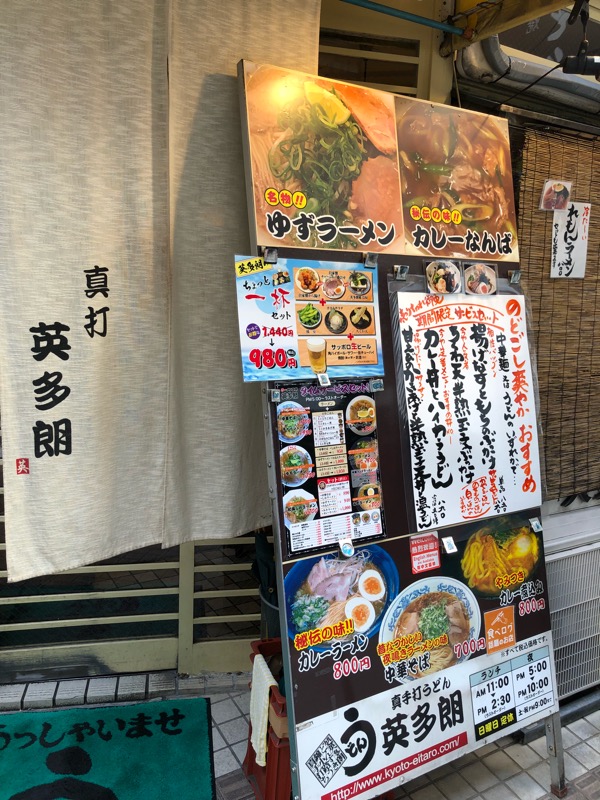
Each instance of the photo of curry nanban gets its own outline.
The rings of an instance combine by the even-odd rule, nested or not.
[[[432,591],[421,595],[410,601],[398,618],[393,635],[396,639],[412,634],[420,633],[423,641],[436,639],[445,635],[448,643],[430,650],[430,666],[416,677],[431,674],[451,666],[457,662],[454,646],[462,643],[469,638],[471,623],[470,615],[465,603],[454,594],[446,591]]]
[[[498,595],[505,584],[505,579],[515,575],[521,578],[508,583],[509,588],[517,588],[529,577],[537,565],[540,554],[538,537],[527,525],[504,531],[495,530],[491,527],[479,530],[468,539],[461,563],[461,568],[470,588],[474,589],[484,594]]]
[[[410,210],[412,206],[436,208],[441,211],[460,212],[461,222],[431,222],[427,224],[448,236],[466,235],[468,229],[480,234],[486,230],[493,238],[497,234],[509,233],[513,235],[513,251],[516,245],[515,215],[509,143],[507,135],[493,118],[486,115],[449,109],[430,104],[398,101],[399,112],[397,120],[398,140],[405,221],[410,230],[416,224],[411,221]],[[444,249],[434,251],[437,256],[453,256],[454,245],[449,242]]]

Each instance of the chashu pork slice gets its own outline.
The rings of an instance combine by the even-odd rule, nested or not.
[[[328,577],[317,585],[313,593],[314,595],[322,597],[330,602],[347,600],[348,595],[352,579],[352,575],[347,573],[340,573]]]
[[[310,590],[314,595],[317,586],[328,577],[329,574],[326,566],[326,562],[324,558],[321,558],[311,569],[307,577],[307,583]]]
[[[401,219],[399,181],[398,171],[394,161],[381,155],[364,161],[359,177],[353,183],[352,192],[348,208],[355,220],[382,220],[395,222],[397,218]]]
[[[335,89],[336,93],[344,102],[369,139],[380,152],[390,155],[396,153],[396,130],[394,112],[382,94],[356,86],[336,84]]]

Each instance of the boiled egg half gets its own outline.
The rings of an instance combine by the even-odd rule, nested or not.
[[[366,569],[359,578],[358,590],[362,597],[371,601],[376,601],[382,599],[385,593],[385,585],[379,572],[374,569]]]
[[[365,632],[370,628],[375,620],[375,611],[371,602],[361,597],[353,597],[346,602],[345,611],[346,617],[354,622],[354,628],[355,632]]]

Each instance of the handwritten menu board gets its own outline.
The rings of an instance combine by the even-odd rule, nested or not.
[[[330,378],[361,378],[384,374],[378,302],[377,272],[361,263],[343,263],[311,260],[279,259],[276,264],[267,264],[260,258],[235,256],[239,329],[244,381],[292,379],[307,380],[326,372]]]
[[[527,342],[524,299],[520,296],[481,297],[470,301],[466,296],[407,293],[397,293],[404,398],[408,424],[410,459],[417,531],[509,513],[539,504],[542,499],[533,378]]]
[[[287,548],[290,556],[320,548],[336,547],[341,539],[368,540],[384,535],[384,525],[379,462],[375,397],[370,391],[368,382],[336,383],[328,387],[293,385],[280,386],[280,401],[276,407],[283,514],[287,537]]]

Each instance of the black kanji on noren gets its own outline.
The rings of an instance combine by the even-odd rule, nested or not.
[[[70,455],[72,451],[71,430],[71,421],[65,418],[48,424],[38,420],[33,428],[34,438],[34,453],[36,458],[40,458],[45,455],[51,456],[57,456],[61,454]]]
[[[100,294],[107,298],[109,293],[108,282],[108,270],[109,269],[95,265],[92,269],[84,270],[86,277],[86,288],[85,293],[86,297],[91,298],[98,294]]]
[[[38,327],[33,327],[28,330],[33,334],[34,346],[30,349],[33,353],[33,358],[38,361],[44,360],[48,355],[52,354],[63,360],[69,360],[69,355],[66,351],[71,349],[67,337],[62,334],[71,329],[67,326],[57,321],[51,324],[39,322]]]

